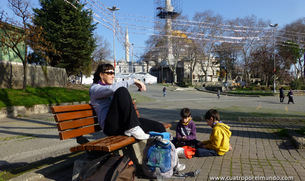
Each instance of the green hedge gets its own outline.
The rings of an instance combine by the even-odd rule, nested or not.
[[[275,94],[271,91],[264,91],[248,90],[245,89],[243,90],[229,91],[229,93],[234,94],[238,94],[249,95],[253,95],[268,96],[272,96]]]

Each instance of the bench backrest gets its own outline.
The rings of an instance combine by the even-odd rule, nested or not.
[[[55,120],[57,123],[57,127],[59,132],[59,136],[61,140],[77,137],[88,134],[96,132],[101,130],[100,125],[99,127],[98,120],[96,114],[94,110],[90,104],[81,104],[79,105],[72,105],[52,106],[51,109],[52,113],[56,115],[54,115]],[[140,117],[139,112],[134,102],[133,101],[138,117]]]
[[[95,112],[90,104],[83,104],[79,105],[56,106],[51,107],[52,113],[55,113],[54,118],[57,123],[57,127],[59,132],[59,136],[61,140],[72,138],[96,132],[101,130],[100,125],[99,127],[97,117],[95,113]]]

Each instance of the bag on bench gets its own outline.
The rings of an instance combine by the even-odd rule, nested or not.
[[[136,171],[135,166],[128,156],[124,156],[109,154],[107,154],[103,156],[92,161],[86,165],[82,168],[79,175],[78,180],[83,181],[132,181],[135,179],[135,175]]]

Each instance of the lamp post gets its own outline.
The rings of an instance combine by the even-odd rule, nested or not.
[[[273,69],[274,67],[273,71],[274,71],[273,75],[274,73],[274,88],[273,92],[276,93],[276,78],[275,74],[276,70],[275,67],[276,69],[275,64],[275,42],[274,29],[279,25],[277,24],[270,24],[268,25],[272,28],[273,40],[273,53],[274,65]]]
[[[116,32],[115,27],[115,11],[119,10],[120,9],[115,6],[111,7],[113,8],[107,7],[108,10],[112,11],[113,15],[113,53],[114,65],[114,69],[116,66],[116,62],[115,58],[116,60],[115,53],[115,36]]]
[[[133,48],[134,44],[132,42],[131,46],[132,58],[131,56],[132,69],[132,73],[134,73],[134,69],[133,64],[134,63],[133,60]]]

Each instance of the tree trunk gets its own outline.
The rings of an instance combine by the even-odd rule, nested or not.
[[[26,90],[27,84],[27,63],[23,61],[23,70],[24,74],[23,79],[23,90]]]
[[[26,90],[27,84],[27,70],[28,72],[27,67],[27,45],[25,42],[25,55],[23,60],[21,56],[20,57],[23,63],[24,76],[23,83],[23,90]]]
[[[173,71],[172,69],[173,73],[173,83],[177,83],[177,74],[176,67]]]
[[[203,71],[205,74],[205,82],[207,82],[207,70],[202,69],[204,70]]]
[[[192,84],[193,82],[193,71],[191,66],[190,69],[190,85],[194,85]]]

